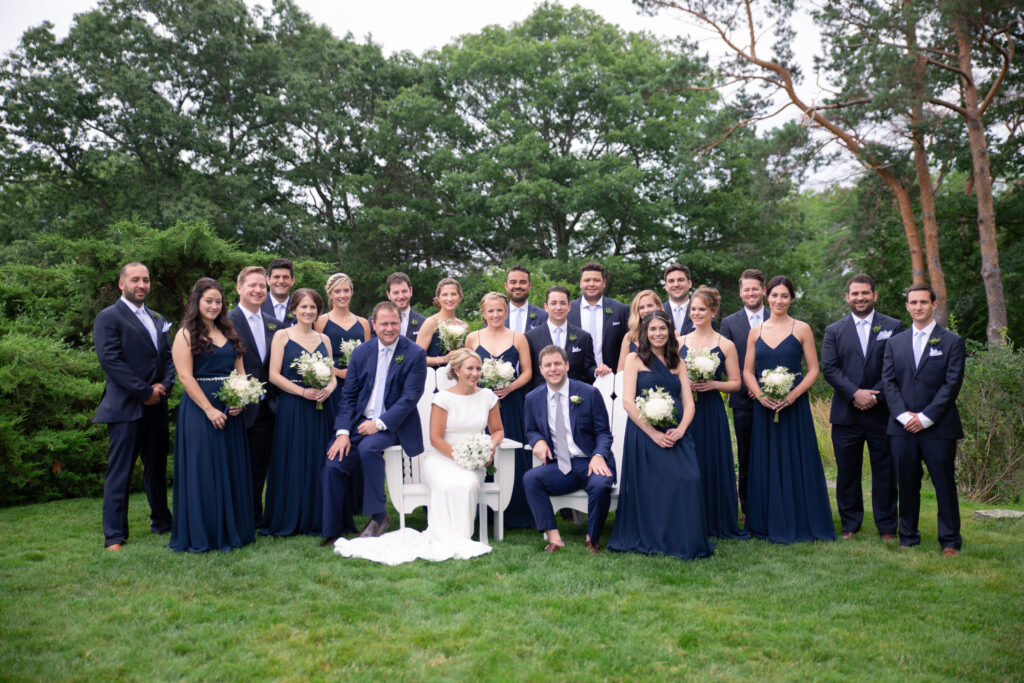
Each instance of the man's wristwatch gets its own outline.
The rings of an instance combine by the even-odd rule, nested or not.
[[[375,424],[378,431],[384,431],[387,429],[386,424],[379,418],[375,420]]]

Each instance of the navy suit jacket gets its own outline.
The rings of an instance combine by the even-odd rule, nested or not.
[[[618,365],[622,341],[628,329],[629,306],[623,303],[605,296],[602,303],[604,313],[602,333],[602,353],[603,363],[614,370]],[[570,324],[583,329],[581,321],[581,297],[572,301],[567,320]]]
[[[565,342],[569,363],[568,378],[592,384],[595,378],[596,364],[593,349],[593,342],[589,334],[578,327],[568,323],[566,326],[569,339]],[[534,328],[525,335],[529,346],[533,371],[532,387],[545,383],[539,371],[539,353],[545,347],[553,343],[547,322]]]
[[[957,335],[936,325],[922,354],[920,365],[915,368],[913,349],[913,327],[892,337],[886,345],[883,358],[882,379],[890,416],[887,432],[892,436],[900,436],[909,434],[897,420],[897,416],[907,411],[923,413],[935,423],[919,435],[938,439],[958,439],[964,436],[956,401],[964,377],[966,352],[964,340]],[[935,345],[929,342],[937,339]]]
[[[408,456],[416,456],[423,452],[423,432],[416,406],[423,393],[426,374],[426,355],[424,350],[406,337],[399,336],[390,363],[386,377],[387,386],[384,395],[384,412],[379,417],[385,424],[388,430],[395,432],[399,443]],[[380,346],[379,342],[359,344],[352,353],[335,423],[335,430],[344,429],[355,435],[357,427],[364,419],[363,414],[373,392]]]
[[[282,321],[276,318],[272,297],[268,294],[261,306],[261,310],[265,315],[274,320],[283,327],[292,327],[295,323],[294,314],[290,311],[286,309],[285,319]],[[286,303],[286,308],[290,303],[290,295],[289,299]]]
[[[106,375],[104,393],[92,422],[99,423],[131,422],[143,418],[143,402],[149,399],[153,392],[152,385],[158,383],[163,384],[169,392],[175,381],[175,374],[167,331],[170,325],[163,317],[148,311],[157,331],[157,348],[153,344],[146,327],[121,299],[98,314],[94,323],[94,342],[99,362]],[[167,409],[166,397],[162,402],[163,410]]]
[[[745,307],[724,318],[721,323],[720,334],[734,343],[738,354],[738,359],[741,373],[743,371],[746,354],[746,347],[750,329],[749,318]],[[729,405],[734,410],[745,410],[752,411],[755,402],[749,398],[746,386],[741,386],[740,390],[729,395]],[[766,320],[770,312],[765,306],[762,310],[762,321]]]
[[[676,331],[679,336],[685,335],[691,332],[696,328],[689,316],[689,303],[688,301],[686,314],[684,317],[681,328]],[[668,314],[670,319],[674,320],[671,301],[667,301],[663,303],[662,309]]]
[[[524,333],[533,329],[546,323],[548,316],[547,312],[541,308],[528,302],[528,310]],[[506,328],[510,327],[510,314],[507,315],[504,324]]]
[[[844,425],[866,424],[877,428],[884,428],[889,416],[885,401],[881,377],[882,364],[885,348],[890,338],[904,329],[903,322],[875,311],[868,337],[867,356],[862,351],[859,336],[851,314],[846,315],[826,328],[823,339],[821,353],[821,367],[826,380],[834,389],[830,418],[831,424]],[[862,411],[852,406],[853,393],[862,388],[876,390],[882,393],[877,394],[878,404],[870,410]]]
[[[426,317],[416,312],[410,306],[409,311],[409,322],[406,333],[404,336],[415,342],[421,325]],[[377,336],[373,324],[373,317],[369,318],[371,335],[372,339]]]
[[[237,306],[228,312],[228,318],[239,336],[245,349],[243,356],[243,364],[246,374],[256,377],[265,385],[266,395],[264,400],[271,411],[276,413],[277,394],[276,389],[269,381],[269,361],[273,335],[278,328],[285,326],[271,314],[269,315],[261,309],[261,314],[265,344],[265,359],[261,361],[249,324],[246,318],[247,312]],[[242,411],[246,428],[250,428],[258,415],[259,405],[249,405]]]
[[[569,378],[569,396],[579,396],[583,401],[578,405],[569,400],[569,417],[573,440],[589,459],[598,453],[603,456],[612,474],[612,481],[615,482],[616,472],[615,459],[612,452],[612,439],[606,406],[600,392],[588,384]],[[546,382],[528,393],[524,402],[526,438],[528,443],[533,447],[541,438],[553,449],[554,441],[550,433],[547,388]]]

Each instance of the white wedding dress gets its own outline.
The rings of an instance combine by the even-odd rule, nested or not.
[[[428,445],[426,450],[419,458],[421,480],[429,487],[428,528],[423,533],[407,528],[373,538],[337,539],[333,552],[346,557],[355,557],[395,566],[421,558],[427,560],[468,559],[490,552],[491,546],[471,540],[477,514],[479,489],[484,479],[484,470],[466,470]],[[454,447],[462,438],[485,432],[489,412],[499,400],[490,389],[481,389],[470,395],[458,395],[448,391],[441,391],[434,396],[433,403],[447,412],[443,439]]]

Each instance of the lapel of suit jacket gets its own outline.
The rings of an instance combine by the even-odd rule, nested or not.
[[[144,309],[146,314],[150,316],[151,321],[153,321],[154,326],[157,331],[157,346],[154,347],[152,338],[150,336],[149,331],[135,313],[120,299],[118,308],[123,316],[129,320],[129,324],[142,334],[147,341],[146,347],[156,355],[159,350],[160,332],[160,328],[150,314],[148,309]]]

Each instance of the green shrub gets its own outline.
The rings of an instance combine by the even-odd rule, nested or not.
[[[1005,500],[1019,501],[1024,485],[1024,353],[1008,342],[1004,347],[980,349],[969,355],[966,363],[965,378],[958,403],[966,437],[960,443],[957,464],[958,486],[965,496],[978,502],[989,503]]]

